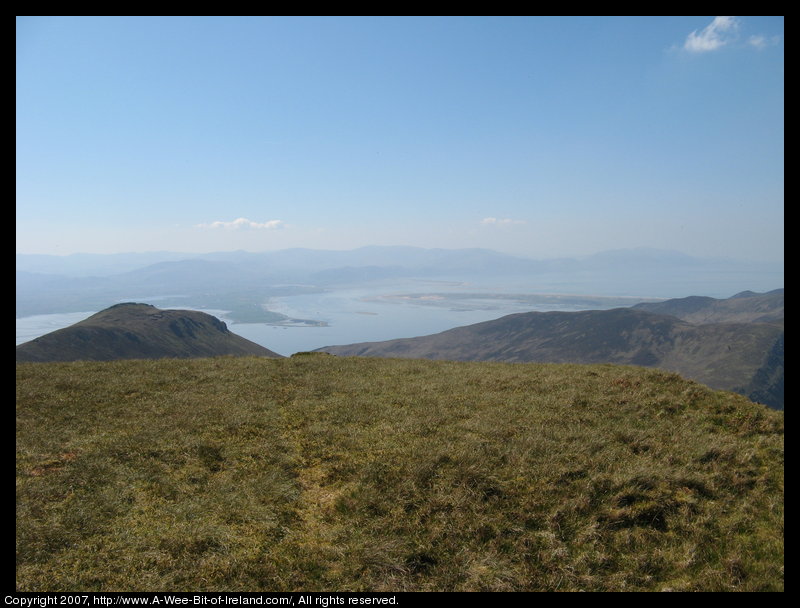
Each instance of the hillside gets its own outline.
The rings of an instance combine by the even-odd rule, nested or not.
[[[21,591],[254,590],[439,591],[783,591],[783,415],[731,393],[717,392],[670,373],[635,367],[481,363],[304,356],[280,359],[242,358],[17,364],[16,447],[16,588]]]
[[[124,303],[113,306],[69,327],[52,332],[16,347],[16,361],[40,362],[86,360],[103,361],[107,360],[175,357],[186,358],[228,355],[241,356],[248,355],[276,357],[280,355],[229,331],[225,323],[206,313],[184,310],[162,310],[147,304]]]
[[[742,292],[726,299],[695,296],[667,300],[662,302],[650,302],[638,304],[633,307],[661,314],[668,314],[694,324],[727,323],[782,323],[784,319],[784,289],[778,289],[762,294],[751,292]]]
[[[508,315],[499,319],[453,329],[433,335],[379,342],[324,347],[318,350],[337,355],[515,362],[610,363],[648,366],[676,372],[716,389],[733,390],[758,399],[776,409],[783,409],[783,349],[783,297],[783,290],[763,297],[720,299],[710,298],[688,298],[615,309],[572,312],[533,312]]]

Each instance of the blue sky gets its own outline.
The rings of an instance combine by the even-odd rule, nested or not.
[[[783,260],[784,21],[782,17],[490,18],[17,17],[16,245],[18,253],[101,253],[165,250],[203,252],[241,249],[259,251],[297,247],[344,249],[373,244],[455,248],[482,247],[540,258],[643,246],[674,249],[694,255]]]

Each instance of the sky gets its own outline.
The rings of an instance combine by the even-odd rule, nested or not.
[[[370,244],[450,248],[481,247],[536,258],[589,254],[608,249],[655,247],[701,256],[766,261],[783,261],[784,203],[784,17],[512,17],[16,17],[16,253],[66,254],[159,251],[204,252],[238,250],[265,251],[289,248],[350,249]]]

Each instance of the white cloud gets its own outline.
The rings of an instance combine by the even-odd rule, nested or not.
[[[197,224],[196,228],[225,229],[231,230],[252,229],[265,229],[272,230],[282,228],[285,223],[281,220],[271,220],[261,223],[250,220],[246,218],[238,218],[232,221],[215,221],[208,224]]]
[[[481,220],[481,224],[488,225],[503,225],[520,224],[524,224],[527,222],[524,220],[518,220],[506,218],[487,217]]]
[[[734,40],[739,26],[739,22],[735,17],[729,16],[716,16],[712,22],[702,30],[699,31],[695,30],[689,34],[684,44],[684,49],[691,52],[706,52],[718,49]]]
[[[747,41],[749,45],[759,50],[761,50],[769,46],[776,46],[780,44],[781,38],[780,36],[774,36],[769,39],[762,35],[751,35]]]

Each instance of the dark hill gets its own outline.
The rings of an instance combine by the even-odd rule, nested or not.
[[[783,409],[783,323],[727,322],[695,324],[668,314],[661,314],[637,307],[599,311],[520,313],[427,336],[378,342],[326,347],[320,350],[338,355],[417,358],[465,361],[481,361],[626,364],[653,367],[676,372],[714,388],[739,392],[777,409]],[[668,310],[684,309],[690,315],[714,305],[707,299],[688,298],[670,306],[670,301],[661,304]],[[776,306],[765,306],[757,317],[777,318]],[[755,311],[745,312],[732,308],[729,318],[753,318]],[[724,306],[719,304],[717,312],[707,311],[706,318],[715,315],[723,318]],[[755,297],[738,301],[756,301]]]
[[[693,296],[657,302],[648,302],[637,304],[635,308],[657,313],[673,315],[685,321],[697,324],[735,322],[755,322],[760,323],[783,322],[784,316],[784,289],[778,289],[762,294],[747,291],[739,293],[727,299]]]
[[[191,358],[228,355],[241,356],[250,355],[280,358],[280,355],[229,331],[225,323],[206,313],[186,310],[162,310],[147,304],[124,303],[113,306],[69,327],[52,332],[16,347],[16,361],[36,362],[88,360],[99,361],[122,359]]]

